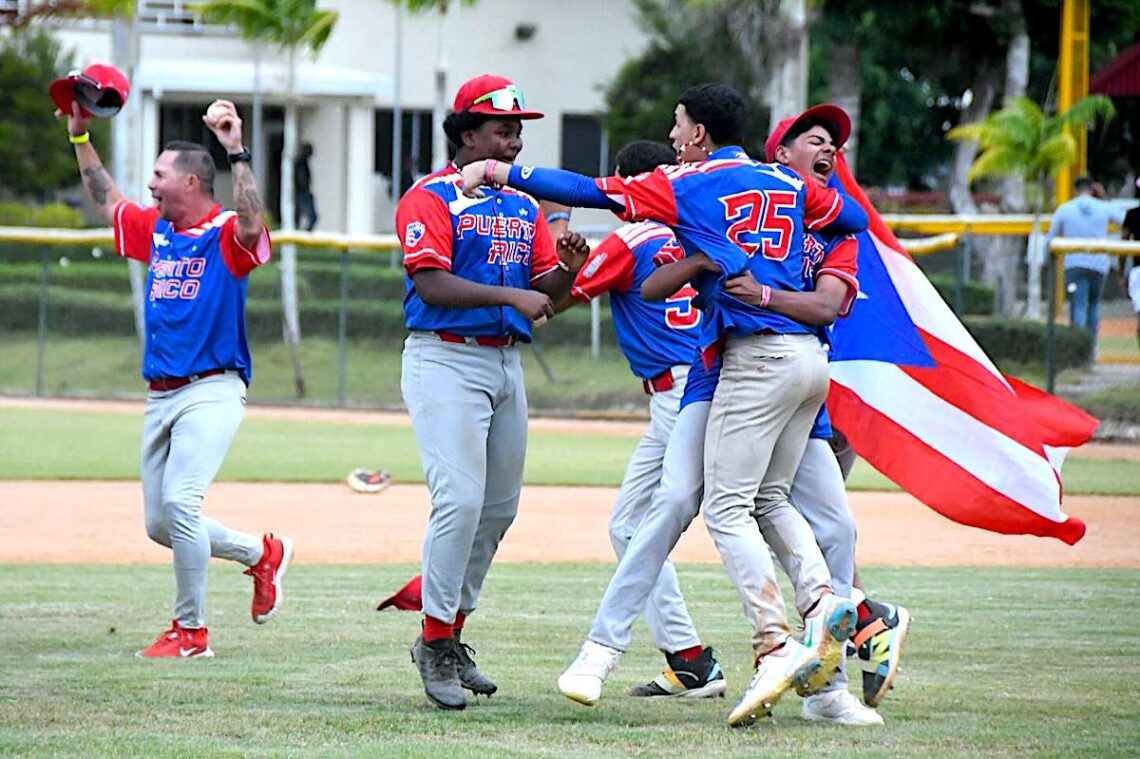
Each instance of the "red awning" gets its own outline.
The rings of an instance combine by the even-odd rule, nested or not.
[[[1103,94],[1114,97],[1133,97],[1140,96],[1140,42],[1128,48],[1107,65],[1096,72],[1090,77],[1089,92]]]

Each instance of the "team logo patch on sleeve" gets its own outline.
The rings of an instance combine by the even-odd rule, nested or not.
[[[582,273],[584,277],[588,278],[593,276],[605,261],[607,257],[607,253],[601,253],[587,264]]]
[[[425,225],[421,222],[411,222],[405,227],[404,246],[407,248],[412,248],[421,240],[425,232]]]

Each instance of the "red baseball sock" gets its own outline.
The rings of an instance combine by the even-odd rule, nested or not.
[[[464,625],[466,617],[466,614],[461,612],[457,612],[456,616],[455,621],[452,626],[455,634],[458,635],[461,631]]]
[[[866,598],[857,605],[857,626],[861,627],[869,621],[873,613],[873,612]]]
[[[682,659],[689,662],[694,661],[700,656],[704,649],[702,645],[698,645],[675,652],[674,656],[680,657]]]
[[[447,623],[425,614],[423,629],[423,640],[427,642],[453,637],[453,627],[452,623]]]

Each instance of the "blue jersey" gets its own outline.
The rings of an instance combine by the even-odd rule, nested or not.
[[[157,208],[145,208],[124,200],[114,210],[115,243],[118,254],[148,263],[147,300],[145,314],[146,337],[142,373],[145,380],[188,377],[216,369],[237,370],[248,385],[252,372],[245,322],[245,304],[248,273],[271,257],[271,243],[265,230],[252,251],[243,247],[236,237],[236,214],[216,206],[190,229],[175,229],[171,222],[161,219]]]
[[[803,180],[795,171],[776,164],[759,163],[748,158],[738,147],[718,150],[704,162],[658,168],[652,172],[625,179],[610,177],[597,179],[597,188],[623,210],[624,219],[653,219],[671,226],[686,254],[703,252],[720,267],[720,273],[694,283],[709,300],[709,315],[716,321],[719,334],[751,334],[763,331],[779,333],[813,333],[814,329],[783,315],[745,303],[725,293],[722,286],[724,279],[749,270],[759,283],[786,291],[806,291],[802,268],[805,230],[817,230],[835,224],[844,231],[859,231],[866,226],[866,217],[855,203],[845,203],[840,193]]]
[[[649,222],[625,225],[612,233],[593,251],[576,277],[571,293],[577,300],[588,301],[608,291],[617,340],[635,375],[644,380],[655,378],[674,365],[689,363],[697,349],[697,330],[701,321],[701,312],[692,305],[693,289],[687,285],[665,301],[645,301],[640,294],[641,283],[655,270],[655,258],[673,259],[676,241],[672,232],[665,226]]]
[[[537,202],[528,194],[509,188],[482,188],[483,197],[469,198],[462,194],[459,170],[451,163],[446,168],[418,181],[401,199],[396,210],[396,229],[403,249],[406,278],[404,308],[406,328],[413,330],[444,331],[465,336],[511,336],[530,342],[533,327],[529,319],[509,306],[458,308],[426,304],[413,286],[415,272],[436,267],[474,283],[528,289],[539,279],[559,267],[552,237]]]
[[[849,314],[858,292],[857,269],[857,243],[853,237],[846,235],[823,235],[810,233],[804,236],[801,275],[807,289],[813,289],[819,277],[825,274],[837,277],[848,285],[847,297],[841,306],[839,316],[844,317]],[[712,400],[718,383],[721,363],[718,351],[710,350],[697,357],[690,368],[680,409],[691,403]],[[822,405],[816,416],[809,437],[830,440],[832,431],[826,405]],[[709,321],[708,326],[700,340],[700,345],[712,345],[719,338]],[[826,340],[826,330],[821,326],[818,330],[822,340]]]

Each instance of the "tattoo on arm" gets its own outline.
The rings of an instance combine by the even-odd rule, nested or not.
[[[264,205],[254,177],[248,165],[244,163],[238,163],[233,166],[233,192],[236,211],[238,215],[239,236],[243,242],[253,242],[260,235],[263,224]]]
[[[99,206],[106,206],[109,196],[114,187],[110,177],[102,165],[85,168],[82,172],[83,182],[93,201]]]

